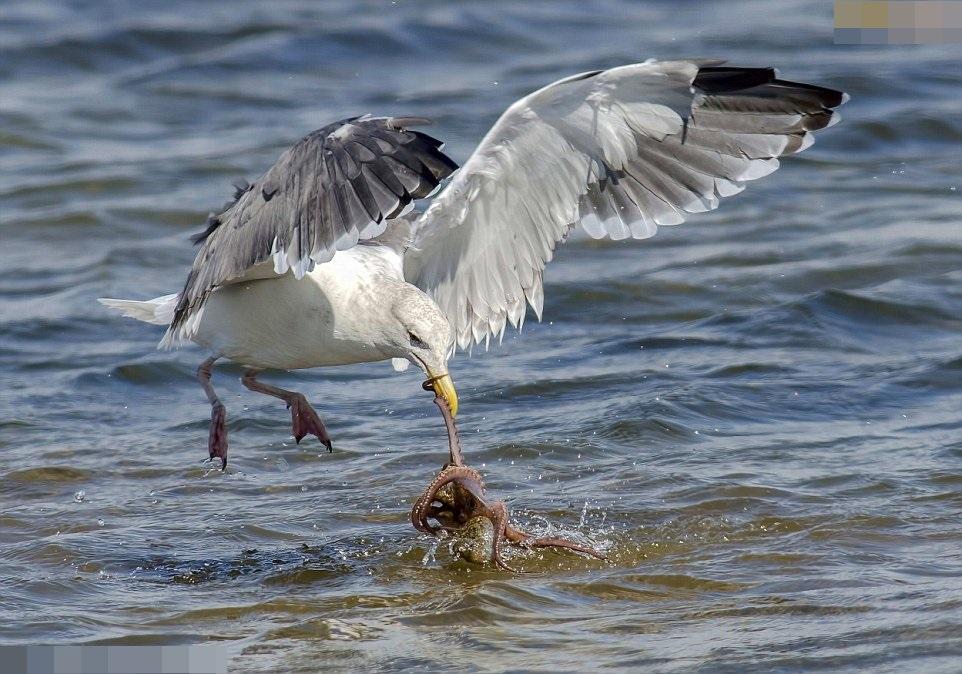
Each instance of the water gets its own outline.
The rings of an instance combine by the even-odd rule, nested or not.
[[[632,3],[213,3],[7,2],[0,16],[0,640],[4,643],[222,643],[240,672],[311,671],[318,669],[586,669],[956,671],[962,666],[962,435],[962,256],[958,47],[836,47],[831,44],[831,2]],[[607,548],[609,563],[551,551],[512,559],[530,573],[517,576],[466,564],[411,529],[406,512],[444,459],[444,429],[416,373],[394,374],[387,363],[273,376],[268,380],[305,392],[328,422],[338,451],[329,456],[314,439],[294,445],[284,405],[241,388],[238,368],[220,367],[214,380],[229,407],[233,465],[226,475],[205,466],[208,406],[192,376],[201,352],[157,353],[160,329],[107,314],[96,296],[151,297],[178,289],[193,254],[187,238],[230,195],[232,179],[255,176],[299,136],[334,119],[365,112],[430,116],[453,157],[462,162],[501,110],[523,93],[566,74],[650,57],[724,56],[739,64],[780,65],[784,76],[842,88],[852,93],[842,124],[821,134],[814,148],[718,210],[643,242],[570,242],[547,271],[545,322],[452,366],[462,398],[461,422],[467,454],[523,526],[544,531],[545,522]]]

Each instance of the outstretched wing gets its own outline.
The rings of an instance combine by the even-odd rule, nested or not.
[[[427,196],[458,166],[441,152],[442,142],[407,127],[429,121],[421,118],[361,117],[342,120],[309,134],[284,153],[272,167],[252,184],[240,186],[234,202],[218,215],[210,217],[207,229],[194,239],[201,245],[180,297],[165,342],[171,343],[190,332],[190,318],[197,315],[208,295],[217,287],[243,278],[256,266],[273,259],[273,273],[283,274],[290,270],[299,279],[317,264],[329,261],[336,251],[352,247],[357,241],[381,235],[388,219],[399,216],[414,200]]]
[[[495,124],[465,165],[419,220],[414,246],[405,257],[406,278],[433,296],[456,330],[458,344],[462,349],[503,334],[507,321],[517,327],[523,322],[526,298],[540,319],[543,302],[542,273],[557,244],[579,222],[591,237],[646,238],[655,234],[658,225],[680,224],[689,214],[717,208],[720,198],[742,191],[744,182],[765,176],[778,168],[778,157],[803,150],[812,143],[811,132],[838,121],[832,110],[848,98],[840,91],[780,80],[773,69],[722,67],[719,62],[648,62],[581,74],[558,81],[514,103]]]

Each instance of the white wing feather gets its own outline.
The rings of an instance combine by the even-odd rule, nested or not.
[[[770,174],[779,166],[776,157],[801,150],[811,144],[811,131],[833,123],[831,108],[846,100],[841,92],[778,80],[773,69],[717,68],[719,62],[647,62],[564,78],[516,102],[503,114],[445,190],[433,202],[417,223],[413,247],[405,255],[405,276],[432,296],[455,327],[459,347],[464,348],[502,336],[507,323],[521,327],[528,302],[540,320],[543,303],[542,273],[557,244],[579,223],[592,238],[641,239],[654,235],[658,226],[680,224],[690,214],[717,208],[720,198],[742,191],[744,182]]]

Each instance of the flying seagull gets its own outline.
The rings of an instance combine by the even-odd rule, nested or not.
[[[290,407],[295,439],[312,434],[331,449],[326,427],[302,394],[259,382],[262,370],[314,368],[391,359],[397,370],[412,362],[426,373],[425,388],[437,391],[455,415],[459,404],[447,363],[454,352],[502,337],[508,323],[520,329],[529,304],[540,321],[543,303],[543,270],[557,247],[578,224],[593,238],[642,239],[655,235],[658,226],[681,224],[689,214],[715,209],[721,199],[741,191],[745,183],[776,171],[780,157],[809,148],[813,133],[839,120],[833,110],[848,99],[841,91],[782,80],[772,68],[728,67],[721,61],[651,61],[578,74],[555,82],[515,102],[501,116],[460,170],[442,151],[442,142],[411,128],[428,122],[422,118],[360,116],[333,123],[302,138],[256,181],[239,186],[234,198],[194,239],[200,248],[181,292],[145,301],[100,299],[103,304],[139,320],[167,326],[161,349],[193,341],[211,353],[196,372],[212,407],[208,452],[227,466],[226,413],[211,384],[211,367],[222,357],[246,366],[242,381],[248,389],[279,398]],[[412,212],[414,201],[434,194],[451,175],[451,180],[423,213]]]

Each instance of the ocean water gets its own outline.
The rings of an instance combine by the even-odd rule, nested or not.
[[[5,0],[0,10],[0,643],[221,644],[236,672],[393,670],[898,671],[962,670],[962,88],[962,47],[833,46],[831,2],[663,2],[70,2]],[[387,363],[267,376],[268,380],[306,393],[328,424],[337,450],[329,455],[313,438],[295,446],[283,404],[241,388],[236,366],[219,367],[214,382],[228,406],[232,464],[226,474],[204,465],[209,407],[192,374],[202,351],[157,352],[161,329],[108,314],[95,297],[149,297],[178,290],[194,254],[187,238],[231,195],[231,180],[254,177],[305,132],[346,116],[366,113],[428,116],[453,159],[463,161],[500,112],[518,97],[563,75],[656,57],[722,57],[740,65],[777,65],[785,78],[842,88],[852,95],[841,124],[821,133],[814,147],[712,212],[643,242],[571,240],[546,271],[545,321],[451,364],[462,399],[460,421],[467,455],[522,526],[585,538],[607,550],[607,563],[557,551],[512,554],[519,575],[468,564],[411,528],[407,517],[412,501],[445,460],[444,430],[416,372],[394,373]]]

